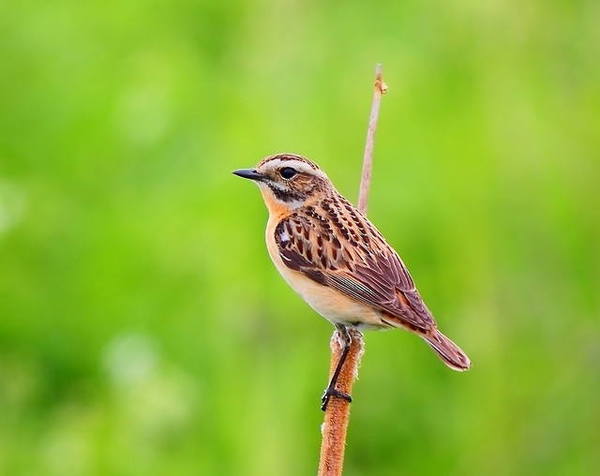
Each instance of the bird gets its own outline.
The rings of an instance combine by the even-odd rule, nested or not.
[[[352,402],[351,396],[336,389],[336,382],[352,343],[351,330],[402,328],[422,338],[448,367],[457,371],[467,371],[471,364],[469,358],[456,344],[439,331],[436,321],[424,302],[407,268],[398,254],[387,242],[381,233],[361,212],[339,193],[325,172],[314,162],[300,155],[289,153],[281,153],[265,157],[255,168],[234,170],[233,174],[252,181],[258,185],[269,214],[265,235],[268,252],[275,266],[286,282],[319,314],[335,325],[342,342],[342,353],[322,398],[321,408],[325,410],[331,397],[337,397]]]

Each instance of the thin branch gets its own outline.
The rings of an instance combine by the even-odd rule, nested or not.
[[[321,429],[322,439],[319,469],[318,476],[337,476],[342,474],[346,437],[349,419],[350,405],[348,401],[338,398],[332,398],[328,404],[325,415],[324,422]],[[353,385],[357,377],[360,360],[364,351],[364,342],[362,334],[356,330],[350,330],[352,342],[345,364],[342,369],[338,379],[337,389],[347,394],[351,394]],[[334,370],[342,350],[342,343],[336,330],[332,336],[330,344],[332,353],[332,357],[330,365],[330,376]]]
[[[346,400],[336,397],[332,397],[327,406],[322,427],[322,441],[318,476],[338,476],[342,475],[347,431],[349,421],[350,403]],[[379,112],[381,96],[387,91],[387,87],[383,81],[382,72],[382,67],[379,63],[376,67],[374,90],[364,155],[358,205],[358,209],[366,215],[368,196],[370,188],[374,139]],[[364,351],[364,340],[362,334],[357,330],[350,330],[352,342],[347,358],[338,379],[336,388],[342,392],[350,395],[357,376],[361,358]],[[336,330],[331,339],[331,345],[330,378],[340,358],[342,350],[341,340]]]
[[[372,159],[375,135],[379,114],[381,98],[387,91],[387,85],[384,83],[382,73],[382,64],[377,64],[375,72],[375,78],[374,89],[366,139],[363,161],[362,176],[360,186],[358,204],[358,209],[365,215],[367,214],[368,204],[368,200],[372,171]]]

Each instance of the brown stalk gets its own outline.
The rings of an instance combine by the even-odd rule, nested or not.
[[[325,411],[324,422],[321,429],[322,435],[322,441],[318,476],[341,476],[343,469],[347,430],[349,422],[350,404],[346,399],[332,397]],[[382,66],[378,64],[375,71],[375,83],[363,160],[363,164],[359,194],[358,209],[366,215],[371,178],[373,146],[379,112],[381,96],[387,92],[387,87],[383,81],[382,72]],[[357,330],[352,329],[350,332],[352,339],[351,347],[338,379],[336,388],[342,392],[350,395],[357,376],[361,358],[364,351],[364,342],[362,334]],[[342,343],[337,331],[335,331],[330,341],[331,351],[330,372],[331,376],[341,355],[342,349]]]

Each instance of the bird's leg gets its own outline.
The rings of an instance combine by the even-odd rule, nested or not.
[[[333,396],[347,400],[348,402],[352,402],[351,396],[345,393],[340,391],[335,388],[336,383],[351,346],[352,338],[346,326],[342,324],[336,324],[337,331],[342,341],[342,346],[343,344],[341,355],[334,372],[326,389],[321,400],[322,404],[320,410],[325,411],[331,397]]]

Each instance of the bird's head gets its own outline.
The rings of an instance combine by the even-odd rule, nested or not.
[[[284,214],[291,213],[295,209],[307,205],[329,193],[333,187],[326,174],[313,162],[301,156],[293,154],[277,154],[265,158],[253,169],[242,169],[234,171],[235,175],[252,180],[260,187],[265,203],[271,213]]]

